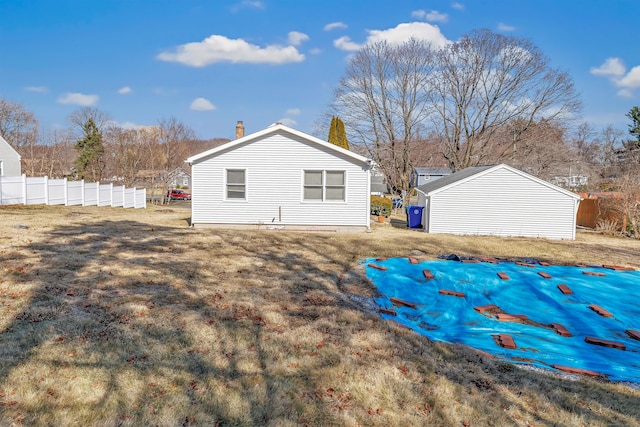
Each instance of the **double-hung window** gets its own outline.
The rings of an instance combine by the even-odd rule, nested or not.
[[[226,198],[230,200],[246,200],[246,170],[242,169],[226,169]]]
[[[316,201],[320,202],[327,201],[345,201],[346,190],[345,179],[345,171],[317,170],[304,170],[304,178],[303,201]]]

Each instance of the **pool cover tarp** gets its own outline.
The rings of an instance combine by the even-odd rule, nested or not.
[[[484,262],[476,264],[445,260],[426,261],[412,265],[407,257],[381,260],[371,259],[364,260],[367,276],[381,293],[375,302],[381,307],[395,310],[396,316],[382,314],[383,318],[392,319],[434,340],[463,344],[515,363],[524,363],[546,368],[558,365],[594,371],[616,381],[640,382],[640,341],[631,338],[625,331],[640,330],[640,271],[617,271],[597,266],[583,267],[536,265],[532,267],[510,262],[490,263]],[[499,307],[499,312],[528,316],[526,323],[498,320],[495,312],[481,313],[473,308],[492,304]],[[494,337],[499,334],[508,334],[514,339],[517,349],[509,349],[499,346]],[[625,350],[587,343],[587,336],[625,345]],[[551,323],[560,323],[571,333],[571,337],[561,336],[551,327]],[[416,309],[391,304],[391,297],[416,304]],[[589,306],[597,304],[613,316],[604,318]],[[464,293],[464,297],[440,294],[440,289]],[[564,283],[573,293],[564,295],[557,286]],[[426,279],[423,270],[430,270],[435,278]],[[500,271],[510,278],[504,281],[498,275]],[[605,276],[590,276],[584,272],[601,273]],[[539,272],[545,273],[552,278],[544,278]]]

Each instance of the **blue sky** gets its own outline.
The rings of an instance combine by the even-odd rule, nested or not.
[[[551,59],[551,64],[570,73],[584,102],[583,117],[597,128],[610,124],[626,132],[629,121],[625,115],[633,105],[640,105],[640,48],[638,44],[637,19],[640,14],[640,0],[621,0],[419,1],[407,0],[236,0],[0,0],[0,96],[33,111],[45,130],[68,127],[67,115],[86,105],[108,113],[123,126],[155,125],[159,119],[174,117],[193,128],[199,138],[234,137],[236,121],[243,120],[248,134],[279,121],[310,134],[330,102],[333,91],[353,51],[367,41],[385,39],[395,43],[412,36],[440,42],[454,41],[475,28],[489,28],[495,32],[529,38]]]

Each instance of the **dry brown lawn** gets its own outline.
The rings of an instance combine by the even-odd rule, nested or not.
[[[463,346],[437,343],[362,310],[351,295],[372,296],[374,291],[355,268],[362,258],[404,256],[420,250],[424,259],[447,253],[515,258],[534,257],[554,263],[612,263],[640,267],[640,242],[580,232],[576,242],[431,235],[388,226],[377,227],[369,234],[307,233],[189,229],[188,210],[154,207],[143,210],[100,208],[28,206],[0,208],[0,425],[71,425],[338,426],[486,426],[600,426],[640,424],[640,391],[626,385],[588,379],[568,380],[491,359]]]

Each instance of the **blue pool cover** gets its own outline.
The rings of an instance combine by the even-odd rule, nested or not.
[[[426,261],[413,264],[408,258],[364,259],[367,275],[381,294],[375,300],[380,307],[396,311],[396,315],[382,314],[384,319],[392,319],[434,340],[463,344],[486,352],[496,357],[516,363],[524,363],[551,369],[556,365],[593,371],[606,376],[612,380],[640,383],[640,341],[631,337],[626,331],[640,331],[640,271],[619,271],[599,266],[545,266],[538,264],[527,266],[512,262],[482,263],[469,263],[447,260]],[[524,315],[528,318],[524,323],[497,320],[497,312]],[[511,349],[501,347],[495,339],[500,333],[512,336],[517,348]],[[561,336],[551,327],[552,323],[562,324],[572,336]],[[587,343],[592,338],[613,342],[615,346],[611,347]],[[391,297],[415,304],[415,308],[392,304]],[[498,310],[481,313],[475,308],[495,304]],[[441,289],[463,293],[464,297],[441,294]],[[563,283],[574,293],[566,295],[557,287]],[[607,311],[599,314],[590,305],[598,306]],[[425,277],[424,270],[429,270],[433,275],[432,280]],[[501,272],[509,276],[507,281],[497,275]],[[624,350],[615,347],[620,344],[624,346]]]

